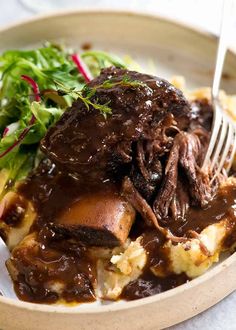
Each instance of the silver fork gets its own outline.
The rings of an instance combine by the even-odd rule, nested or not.
[[[13,284],[6,267],[6,262],[10,257],[10,253],[5,243],[0,236],[0,291],[1,295],[11,298],[18,299],[15,293],[13,288]]]
[[[236,148],[236,127],[228,115],[224,111],[219,99],[219,91],[223,68],[228,46],[228,41],[227,37],[230,30],[231,19],[232,15],[231,13],[233,2],[233,0],[224,0],[223,11],[221,21],[221,28],[218,46],[215,69],[212,88],[212,102],[214,114],[213,119],[212,133],[208,148],[202,167],[203,171],[210,169],[211,172],[216,167],[214,178],[225,168],[227,175],[232,165]]]

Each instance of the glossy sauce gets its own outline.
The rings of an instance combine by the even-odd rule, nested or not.
[[[71,204],[82,195],[92,192],[99,191],[102,187],[104,191],[110,191],[114,188],[112,182],[96,182],[96,184],[84,184],[71,176],[62,174],[50,161],[45,161],[40,164],[37,170],[22,183],[18,188],[18,192],[28,199],[32,201],[38,216],[31,230],[33,236],[36,232],[36,241],[37,243],[35,248],[16,248],[13,252],[14,263],[20,274],[15,282],[15,289],[18,296],[21,300],[40,303],[54,303],[59,300],[69,303],[74,302],[89,302],[95,300],[94,287],[96,284],[96,258],[90,256],[89,252],[85,246],[80,242],[74,240],[66,234],[55,233],[52,227],[53,222],[55,222],[62,212],[69,208]],[[54,289],[47,289],[49,283],[59,283],[63,288],[59,295]]]
[[[57,217],[67,209],[69,208],[71,204],[77,200],[82,196],[101,191],[107,191],[108,192],[114,190],[114,184],[108,180],[104,182],[99,180],[90,182],[87,178],[81,179],[74,178],[73,176],[61,173],[48,159],[40,164],[37,170],[32,173],[18,189],[19,192],[28,199],[32,201],[37,212],[38,216],[36,226],[41,226],[46,223],[54,222]]]
[[[167,290],[174,288],[191,280],[187,275],[183,274],[178,275],[174,274],[168,274],[169,262],[167,255],[167,251],[162,249],[165,239],[161,234],[156,231],[147,231],[142,234],[143,237],[142,244],[147,252],[148,260],[143,273],[138,279],[128,284],[124,289],[122,293],[122,298],[129,300],[133,300],[142,298],[166,291]],[[221,220],[226,217],[231,220],[234,228],[231,234],[224,243],[225,248],[229,248],[236,241],[235,214],[234,210],[236,205],[236,186],[229,186],[226,188],[221,188],[218,193],[206,207],[202,209],[198,208],[190,208],[186,218],[173,221],[168,224],[168,228],[177,236],[183,236],[187,234],[189,230],[193,230],[199,233],[208,226]],[[150,268],[157,269],[160,276],[155,276]],[[140,234],[140,229],[136,232]]]
[[[146,271],[136,280],[129,283],[124,289],[122,293],[122,298],[128,300],[134,300],[147,297],[172,289],[187,282],[190,279],[184,274],[177,275],[173,274],[163,278],[155,276],[154,274],[149,271]]]
[[[177,221],[170,221],[168,226],[174,234],[178,236],[182,236],[186,234],[189,230],[193,230],[199,233],[205,228],[209,225],[216,223],[220,221],[225,217],[232,218],[232,221],[235,221],[235,216],[234,211],[236,204],[236,186],[230,185],[225,188],[221,188],[218,192],[213,198],[206,206],[202,208],[196,207],[191,207],[187,214],[186,219],[177,219]]]
[[[26,182],[19,187],[19,191],[26,197],[32,200],[39,215],[33,229],[40,232],[39,237],[40,249],[35,256],[33,250],[30,258],[39,258],[42,263],[53,264],[53,270],[50,274],[41,272],[37,269],[27,268],[28,273],[33,272],[33,278],[35,290],[33,293],[25,279],[29,274],[24,277],[19,277],[15,285],[17,294],[22,300],[51,303],[58,300],[58,295],[42,289],[44,283],[48,281],[63,281],[67,284],[61,298],[68,302],[75,301],[86,302],[95,300],[93,286],[96,285],[96,260],[90,258],[87,248],[83,246],[78,246],[78,242],[55,235],[51,229],[47,227],[47,223],[52,221],[59,215],[61,211],[66,209],[73,199],[77,198],[82,190],[89,192],[89,189],[98,189],[98,185],[84,186],[76,179],[70,176],[63,175],[49,162],[44,162],[39,168]],[[130,300],[148,296],[168,290],[184,283],[189,280],[185,274],[178,275],[168,274],[168,267],[169,261],[162,247],[165,240],[157,231],[147,229],[140,218],[134,225],[130,236],[134,239],[142,233],[143,238],[142,243],[148,254],[148,261],[141,277],[126,286],[122,294],[122,298]],[[200,231],[209,225],[220,221],[223,217],[233,215],[232,210],[236,204],[236,187],[230,186],[221,190],[205,208],[190,208],[185,220],[169,221],[168,227],[178,236],[184,235],[190,230]],[[155,276],[150,269],[157,267],[160,273],[163,269],[163,276]],[[111,182],[100,182],[100,188],[109,189]],[[83,290],[76,280],[79,276],[80,282],[85,289]],[[56,240],[51,238],[55,236]]]
[[[6,225],[14,227],[19,227],[21,224],[25,214],[25,211],[27,207],[27,202],[23,197],[16,194],[12,192],[11,192],[5,197],[10,196],[7,198],[3,198],[2,203],[4,204],[4,208],[2,213],[1,216],[1,221],[3,221]]]
[[[96,281],[96,275],[95,262],[87,253],[86,248],[67,240],[63,237],[54,238],[55,233],[46,226],[35,236],[36,244],[26,244],[24,248],[17,248],[13,251],[14,265],[17,269],[19,273],[15,282],[15,290],[18,296],[21,300],[40,303],[54,303],[59,300],[69,303],[72,302],[91,302],[95,300],[95,297],[93,285]]]
[[[162,248],[165,242],[165,238],[159,233],[155,230],[146,230],[142,235],[142,244],[145,249],[147,253],[148,258],[143,273],[137,280],[133,281],[126,286],[123,290],[122,294],[122,298],[128,300],[133,300],[142,298],[166,291],[173,288],[185,283],[190,279],[184,274],[177,275],[168,273],[169,264],[169,260],[167,255],[167,251]],[[156,276],[150,269],[157,269],[160,276]]]

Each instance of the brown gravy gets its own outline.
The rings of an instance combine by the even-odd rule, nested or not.
[[[142,298],[166,291],[192,280],[184,274],[177,275],[173,274],[168,274],[168,269],[169,261],[162,249],[163,244],[165,240],[157,231],[147,231],[142,234],[143,237],[142,244],[147,252],[148,256],[148,260],[143,273],[138,279],[128,284],[124,289],[122,293],[122,298],[129,300],[133,300]],[[191,208],[188,213],[186,219],[173,222],[173,221],[167,225],[176,236],[184,236],[189,230],[193,230],[199,233],[210,224],[217,223],[225,217],[232,220],[235,229],[235,213],[234,209],[236,204],[236,186],[229,186],[226,188],[221,188],[209,204],[204,209],[196,208]],[[231,234],[224,243],[225,246],[229,248],[235,242],[236,236],[236,230],[234,229]],[[151,270],[151,266],[153,268],[157,267],[161,275],[163,269],[163,276],[155,276]],[[140,230],[138,232],[140,235]]]
[[[43,224],[55,221],[56,217],[65,211],[72,203],[80,198],[80,196],[88,195],[97,191],[112,191],[114,188],[114,184],[108,180],[104,182],[98,180],[94,182],[93,181],[89,182],[86,177],[83,179],[77,179],[70,175],[62,174],[48,159],[40,164],[36,171],[30,176],[19,186],[18,191],[28,199],[32,201],[37,212],[38,217],[36,225],[40,229]]]
[[[14,263],[19,273],[15,282],[15,290],[18,296],[21,300],[39,303],[54,303],[59,300],[69,303],[74,302],[91,302],[95,300],[93,284],[96,280],[96,274],[95,261],[88,256],[86,248],[70,242],[65,239],[53,240],[54,233],[46,226],[36,237],[36,245],[31,245],[22,249],[16,249],[13,251]]]
[[[133,300],[143,298],[169,290],[185,283],[190,279],[184,274],[176,275],[172,275],[162,278],[156,276],[150,272],[144,272],[143,275],[136,280],[129,283],[124,289],[122,293],[122,298],[128,300]]]
[[[225,217],[227,217],[235,219],[234,209],[236,204],[236,186],[231,185],[225,188],[221,188],[218,192],[213,198],[206,206],[202,208],[196,207],[191,207],[187,214],[186,219],[179,219],[176,221],[170,221],[168,226],[174,234],[178,236],[182,236],[188,232],[189,230],[193,230],[199,233],[205,228],[210,225],[218,222]]]
[[[38,238],[40,247],[36,254],[34,250],[29,252],[29,258],[39,258],[42,264],[52,265],[53,271],[44,273],[36,265],[34,269],[28,268],[28,274],[19,277],[15,285],[17,293],[20,299],[43,303],[51,303],[58,300],[58,296],[49,291],[42,289],[44,283],[48,281],[63,281],[67,284],[62,296],[65,301],[69,302],[73,301],[86,302],[94,300],[93,286],[96,282],[96,260],[91,259],[85,247],[79,246],[65,238],[53,240],[53,232],[46,228],[46,224],[52,221],[83,191],[91,189],[110,189],[112,182],[101,182],[95,185],[83,185],[76,179],[71,176],[61,174],[49,161],[42,163],[36,172],[19,187],[19,192],[32,201],[39,215],[33,230],[40,231]],[[185,275],[171,275],[166,274],[168,267],[168,259],[161,249],[165,239],[156,231],[147,229],[140,219],[135,223],[131,236],[135,238],[142,233],[143,239],[142,243],[148,253],[148,261],[145,270],[140,278],[132,282],[125,287],[122,294],[122,298],[129,300],[145,297],[168,290],[184,283],[190,279]],[[221,190],[204,209],[191,207],[185,220],[170,221],[167,225],[175,235],[181,236],[192,230],[199,232],[209,225],[219,221],[224,217],[232,215],[232,211],[236,203],[236,187],[230,186]],[[155,277],[149,268],[157,265],[159,270],[163,268],[164,277]],[[31,290],[26,280],[31,272],[33,272],[33,276],[35,291]]]
[[[142,234],[142,244],[146,251],[148,256],[147,262],[143,273],[138,279],[129,283],[123,290],[122,294],[122,298],[128,300],[133,300],[142,298],[150,296],[159,293],[163,292],[187,282],[190,279],[184,274],[176,275],[172,274],[168,274],[168,270],[169,262],[168,257],[162,247],[166,239],[159,233],[155,230],[148,230]],[[151,270],[151,268],[158,268],[160,275],[164,276],[155,276]]]

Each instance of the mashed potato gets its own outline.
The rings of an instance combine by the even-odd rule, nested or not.
[[[168,269],[168,273],[179,274],[184,273],[190,278],[194,278],[206,272],[213,263],[218,262],[220,253],[225,251],[223,243],[228,236],[232,231],[232,224],[228,218],[224,218],[218,223],[207,226],[196,238],[191,238],[185,242],[176,244],[168,240],[164,247],[168,255],[170,262]],[[133,242],[128,242],[123,251],[117,248],[112,251],[112,256],[109,263],[101,260],[98,265],[99,279],[99,296],[108,299],[117,299],[126,285],[140,276],[147,260],[147,254],[141,244],[141,236]],[[150,270],[157,276],[163,277],[161,269],[157,267]],[[236,179],[230,178],[225,185],[236,185]],[[235,230],[236,228],[236,216],[235,218]]]
[[[128,240],[124,248],[115,248],[112,252],[112,256],[109,263],[105,260],[100,260],[98,263],[98,291],[97,293],[100,298],[109,299],[117,299],[121,293],[123,288],[130,282],[138,278],[142,273],[142,271],[146,263],[147,257],[146,253],[144,249],[141,244],[141,236],[139,238],[132,242]]]

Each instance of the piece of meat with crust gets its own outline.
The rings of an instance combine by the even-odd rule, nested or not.
[[[102,104],[109,104],[113,114],[106,117],[91,106],[89,111],[81,100],[77,100],[62,116],[55,126],[49,129],[41,144],[41,148],[51,160],[63,169],[80,175],[87,174],[91,177],[105,177],[110,172],[114,173],[118,172],[122,175],[122,166],[132,161],[132,149],[133,143],[141,139],[148,139],[159,140],[163,139],[159,134],[163,134],[163,122],[165,122],[165,129],[172,126],[174,120],[179,129],[186,129],[189,124],[190,106],[181,92],[165,80],[149,75],[117,68],[102,69],[101,75],[90,82],[86,87],[96,89],[96,93],[90,100],[95,103]],[[124,78],[138,83],[134,86],[122,82]],[[111,87],[103,87],[103,83],[109,81]]]
[[[28,199],[32,200],[37,214],[37,220],[33,227],[39,229],[45,224],[49,224],[54,228],[56,233],[64,233],[67,237],[75,238],[87,245],[106,246],[114,246],[124,244],[127,238],[135,217],[135,212],[132,206],[120,195],[119,186],[108,181],[101,183],[98,177],[98,182],[89,182],[86,177],[78,179],[66,173],[62,173],[48,160],[44,160],[39,165],[19,188],[20,193]]]
[[[76,201],[66,209],[63,213],[59,215],[51,225],[56,233],[60,233],[69,237],[75,238],[87,246],[100,246],[113,247],[124,244],[128,237],[130,230],[135,218],[135,211],[131,205],[123,198],[119,194],[112,191],[99,191],[101,192],[92,193],[83,195]]]

